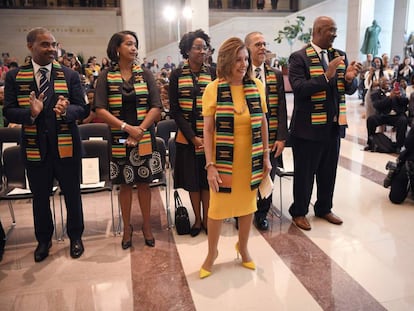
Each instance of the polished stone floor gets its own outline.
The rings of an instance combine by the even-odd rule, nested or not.
[[[164,189],[153,188],[152,217],[156,248],[145,247],[141,229],[142,222],[138,204],[135,199],[133,211],[133,249],[125,251],[120,248],[121,236],[112,234],[111,207],[108,193],[89,195],[83,198],[85,221],[85,254],[76,261],[69,256],[68,238],[53,243],[49,257],[42,263],[33,263],[33,251],[36,245],[33,233],[31,202],[23,201],[14,204],[17,225],[10,231],[3,260],[0,264],[0,310],[202,310],[414,310],[414,250],[413,201],[408,199],[401,205],[391,204],[388,199],[388,190],[382,187],[386,162],[396,156],[362,151],[366,133],[362,107],[357,97],[348,97],[348,105],[349,127],[347,136],[342,142],[334,202],[334,212],[343,218],[344,224],[338,227],[308,214],[313,230],[305,232],[292,225],[287,209],[292,200],[292,179],[282,179],[283,218],[270,217],[271,229],[264,233],[252,229],[249,248],[257,267],[256,271],[245,269],[236,258],[234,246],[237,240],[237,233],[232,220],[225,221],[219,245],[219,254],[210,277],[200,280],[197,274],[207,252],[207,240],[204,232],[194,238],[176,235],[175,230],[168,230]],[[11,220],[6,202],[0,202],[0,215],[4,226],[10,226]],[[279,209],[279,181],[277,178],[273,194],[274,202]],[[61,232],[59,200],[56,196],[57,232]],[[290,150],[285,150],[286,167],[292,166]],[[190,207],[188,194],[180,190],[184,205]],[[292,95],[288,93],[288,108],[292,108]]]

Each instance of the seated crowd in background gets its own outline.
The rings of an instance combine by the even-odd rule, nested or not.
[[[380,57],[376,57],[372,58],[372,54],[368,54],[366,59],[363,63],[363,69],[360,76],[359,91],[359,96],[363,100],[362,105],[365,105],[365,114],[368,136],[366,150],[376,151],[374,140],[375,132],[382,132],[386,131],[386,125],[392,126],[392,132],[396,132],[393,152],[399,153],[404,144],[408,127],[411,127],[414,121],[414,95],[412,91],[414,77],[411,57],[407,57],[400,63],[400,56],[395,55],[390,64],[388,55],[385,53]]]

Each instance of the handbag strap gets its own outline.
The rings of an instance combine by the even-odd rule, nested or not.
[[[183,206],[181,199],[177,190],[174,191],[175,208],[176,210],[179,206]]]

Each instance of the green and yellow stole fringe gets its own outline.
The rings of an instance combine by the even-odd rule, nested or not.
[[[34,87],[34,73],[32,63],[21,66],[16,76],[16,80],[18,87],[18,93],[17,98],[19,107],[30,109],[30,105],[29,101],[30,93]],[[37,124],[31,125],[23,125],[23,138],[26,148],[26,156],[28,161],[36,162],[41,160],[41,156],[38,139]],[[73,157],[73,150],[72,135],[68,125],[60,116],[56,116],[57,124],[58,149],[60,158]],[[68,89],[63,70],[58,62],[54,61],[52,73],[54,86],[53,84],[54,93],[58,95],[62,95],[67,98],[68,96]]]
[[[314,125],[318,125],[327,124],[326,91],[321,91],[316,93],[311,96],[311,100],[313,104],[313,108],[311,116],[311,123]],[[339,103],[339,108],[338,125],[347,125],[346,115],[345,92],[345,64],[343,60],[337,68],[337,86],[338,92],[340,96]],[[324,74],[323,68],[319,58],[314,48],[310,44],[306,49],[306,55],[310,58],[311,64],[309,69],[311,78],[316,77]],[[341,56],[335,49],[331,48],[327,52],[334,53],[334,57]]]
[[[269,118],[268,122],[269,134],[269,146],[273,146],[273,145],[277,138],[278,122],[278,107],[279,101],[278,94],[277,77],[275,73],[270,68],[266,63],[265,66],[266,91],[268,99],[268,112]]]
[[[219,189],[220,192],[231,192],[232,178],[233,151],[234,141],[234,107],[229,84],[224,79],[220,79],[218,83],[216,118],[216,166],[222,180]],[[250,114],[252,130],[252,164],[251,189],[257,188],[262,180],[263,172],[263,146],[261,136],[262,109],[260,96],[256,84],[252,81],[244,81],[244,92],[247,104]]]
[[[182,111],[184,119],[188,122],[193,126],[192,122],[193,106],[195,106],[196,113],[195,128],[195,132],[196,136],[203,137],[203,125],[204,125],[202,113],[202,96],[207,85],[207,84],[211,82],[211,76],[206,66],[204,64],[201,68],[199,78],[195,87],[193,81],[193,76],[191,70],[189,66],[188,60],[186,60],[183,65],[181,75],[178,79],[178,97],[179,105]],[[198,151],[197,149],[196,154],[204,154],[204,150]],[[195,89],[195,92],[192,90]]]
[[[107,77],[109,110],[114,116],[122,120],[121,118],[122,100],[122,94],[121,90],[122,86],[122,77],[119,68],[116,67],[112,70],[108,71]],[[144,120],[147,114],[148,106],[148,94],[149,96],[147,85],[143,77],[143,69],[138,65],[134,65],[132,69],[134,82],[134,88],[136,96],[136,116],[139,124]],[[112,138],[112,156],[115,158],[126,158],[126,146],[118,141],[120,138],[124,138],[124,132],[117,128],[111,128]],[[138,151],[140,156],[150,156],[153,151],[150,131],[148,130],[144,132],[144,134],[139,143]]]

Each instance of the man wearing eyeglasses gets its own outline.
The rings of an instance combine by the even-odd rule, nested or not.
[[[284,148],[288,133],[287,124],[286,99],[282,72],[269,66],[266,62],[267,52],[267,45],[264,36],[261,32],[251,32],[245,38],[245,43],[250,52],[253,72],[256,78],[260,79],[265,87],[267,107],[267,114],[269,137],[269,146],[271,149],[270,157],[272,165],[272,169],[270,173],[272,181],[275,175],[277,164],[277,158],[281,155]],[[267,198],[261,198],[259,193],[257,204],[257,211],[255,212],[254,223],[257,228],[263,231],[268,230],[268,226],[267,214],[270,208],[272,200],[272,194]]]

